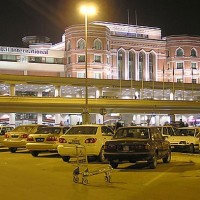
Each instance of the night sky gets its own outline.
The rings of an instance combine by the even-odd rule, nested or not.
[[[0,46],[17,46],[22,47],[22,36],[39,35],[50,37],[52,43],[54,44],[61,41],[61,37],[64,32],[65,27],[76,24],[84,23],[84,17],[79,13],[78,6],[83,1],[77,0],[1,0],[0,9]],[[119,23],[125,23],[136,24],[136,15],[137,17],[137,24],[143,26],[157,27],[161,28],[163,37],[165,36],[181,34],[196,35],[200,35],[200,15],[198,1],[180,0],[92,0],[98,7],[98,13],[94,16],[89,18],[89,21],[103,21]]]

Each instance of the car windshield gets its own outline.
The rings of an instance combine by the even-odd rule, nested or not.
[[[46,128],[41,128],[34,134],[59,134],[61,132],[61,128],[57,127],[44,127]]]
[[[92,134],[90,135],[95,135],[97,132],[97,127],[93,127],[85,126],[84,127],[80,126],[81,127],[72,127],[65,133],[68,135],[73,135],[75,134],[80,135],[78,134],[83,135],[81,134],[85,135]]]
[[[149,129],[147,128],[121,128],[123,129],[119,129],[116,133],[113,138],[127,138],[142,139],[146,139],[150,138],[149,133]]]
[[[29,132],[35,127],[33,126],[20,126],[16,127],[13,131],[14,132]]]
[[[179,136],[194,136],[198,133],[194,130],[196,129],[177,129],[176,135]]]

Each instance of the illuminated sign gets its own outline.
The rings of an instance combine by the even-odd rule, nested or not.
[[[22,54],[48,54],[48,50],[40,49],[33,49],[25,48],[9,47],[4,47],[0,46],[0,54],[1,52],[5,53],[9,53]]]

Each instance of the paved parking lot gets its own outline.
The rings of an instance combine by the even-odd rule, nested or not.
[[[124,200],[139,199],[144,200],[171,199],[186,199],[195,200],[199,197],[200,165],[200,155],[188,155],[176,153],[173,153],[172,158],[172,162],[168,164],[159,163],[156,169],[149,169],[143,165],[137,167],[134,165],[129,163],[120,165],[118,169],[113,171],[111,183],[104,182],[104,174],[88,177],[89,183],[87,186],[80,183],[74,183],[72,173],[76,166],[75,162],[64,163],[60,157],[56,154],[42,154],[38,157],[32,157],[28,151],[20,151],[13,154],[2,148],[0,148],[0,180],[1,178],[0,195],[2,200],[9,200],[13,199],[18,200],[58,200],[74,200],[109,199]],[[88,166],[90,170],[99,169],[107,167],[107,164],[103,164],[96,162],[91,162]]]

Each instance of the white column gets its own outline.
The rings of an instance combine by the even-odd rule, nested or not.
[[[148,79],[148,54],[145,54],[145,77],[143,76],[144,81],[147,81]],[[143,70],[143,72],[144,72],[144,71]]]
[[[82,98],[82,91],[80,90],[81,91],[77,91],[76,94],[76,98]]]
[[[170,100],[174,100],[175,98],[174,99],[175,94],[172,89],[171,91],[170,89]]]
[[[128,80],[129,79],[129,75],[128,77],[129,74],[129,72],[128,65],[129,67],[128,63],[129,59],[128,60],[128,55],[129,51],[125,51],[125,73],[124,71],[125,76],[125,80]]]
[[[9,116],[9,125],[13,126],[14,128],[15,126],[15,113],[10,113]]]
[[[61,96],[61,87],[59,86],[55,86],[55,97],[57,97]]]
[[[155,117],[156,124],[154,125],[160,125],[160,117],[161,116],[157,115]]]
[[[138,80],[139,78],[139,68],[138,70],[139,66],[139,53],[135,52],[135,80]]]
[[[95,93],[96,98],[99,98],[99,96],[103,96],[103,92],[102,88],[98,87],[96,91],[96,95]]]
[[[40,89],[38,92],[38,96],[37,94],[38,97],[42,97],[42,91]]]
[[[148,81],[150,80],[149,73],[149,66],[148,68],[149,64],[149,54],[146,54],[145,58],[146,56],[146,63],[145,61],[146,64],[145,69],[146,67],[145,74],[145,80]]]
[[[37,116],[37,124],[42,124],[43,122],[42,117],[42,113],[38,113]]]
[[[61,116],[60,114],[55,114],[55,125],[60,125],[61,121],[62,121]]]
[[[136,115],[135,121],[136,125],[142,124],[141,123],[141,116],[140,115]]]

